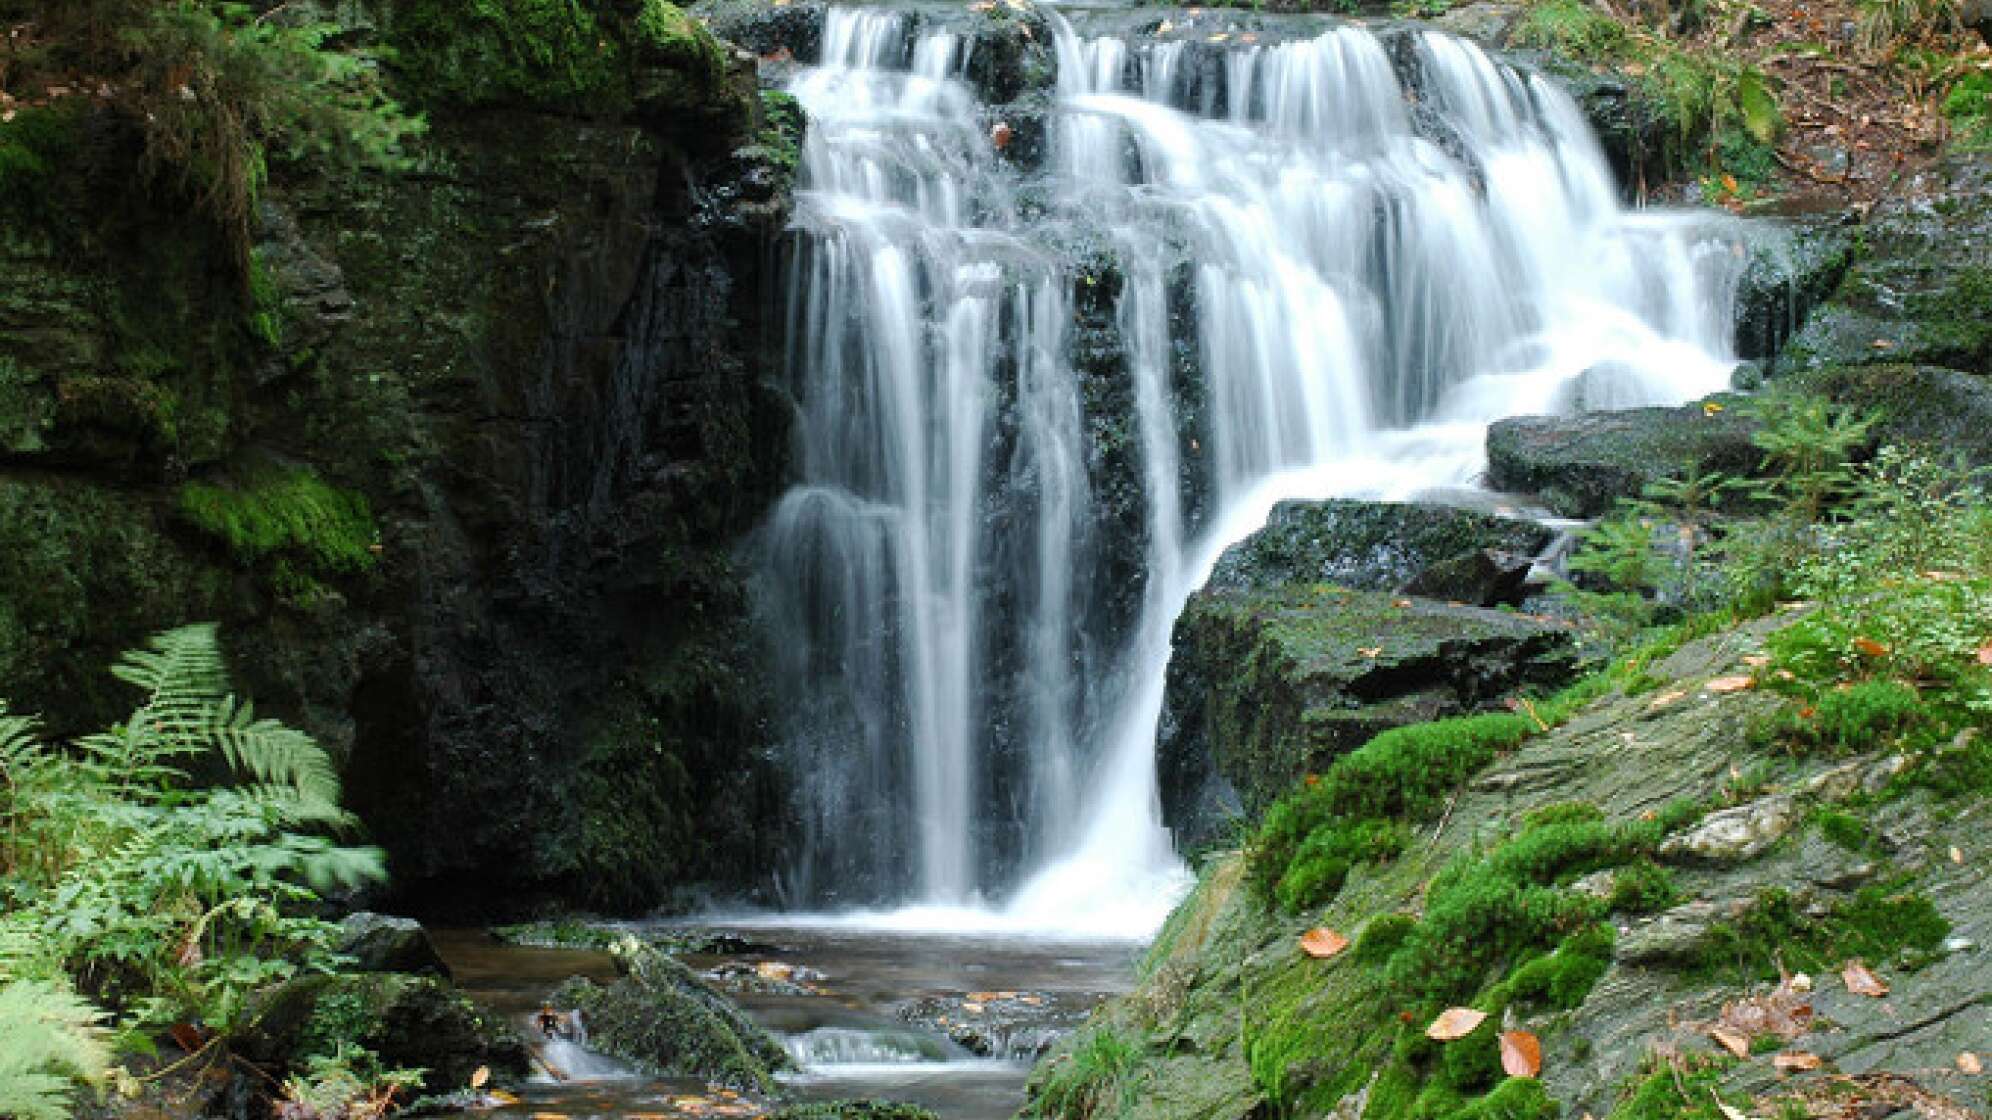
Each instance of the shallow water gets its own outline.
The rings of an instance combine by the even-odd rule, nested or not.
[[[744,945],[737,952],[686,955],[682,960],[701,972],[732,972],[732,981],[716,981],[753,1019],[772,1030],[803,1066],[782,1078],[788,1096],[805,1101],[874,1096],[918,1103],[949,1120],[1002,1120],[1021,1106],[1033,1045],[1076,1022],[1104,998],[1128,990],[1138,946],[1128,941],[1078,941],[977,934],[810,926],[786,922],[673,929],[732,933]],[[648,1079],[609,1064],[590,1077],[561,1082],[543,1076],[527,1087],[519,1103],[493,1110],[490,1115],[558,1114],[569,1117],[754,1115],[771,1103],[724,1097],[697,1081]],[[507,946],[478,931],[447,931],[434,938],[462,988],[525,1026],[548,992],[570,975],[613,978],[613,961],[602,953]],[[935,1009],[953,1025],[968,1022],[967,1037],[1009,1042],[1024,1053],[985,1058],[935,1024]],[[588,1066],[569,1049],[546,1055],[565,1072]],[[907,1022],[901,1011],[929,999],[928,1022]],[[985,1029],[984,1017],[1006,1021],[1009,1031]]]

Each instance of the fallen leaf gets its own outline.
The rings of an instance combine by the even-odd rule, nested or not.
[[[473,1090],[481,1090],[490,1079],[490,1070],[488,1066],[480,1066],[469,1077],[469,1087]]]
[[[1957,1068],[1965,1074],[1975,1076],[1983,1073],[1983,1064],[1977,1053],[1967,1051],[1959,1053],[1956,1060]]]
[[[1686,690],[1671,690],[1654,698],[1649,704],[1649,710],[1658,710],[1686,698],[1687,694]]]
[[[1725,407],[1722,403],[1710,401],[1703,404],[1703,409],[1705,416],[1713,417],[1724,411]]]
[[[1878,658],[1888,654],[1890,647],[1886,644],[1864,636],[1857,636],[1852,641],[1853,647],[1864,656]]]
[[[1438,1041],[1452,1041],[1464,1037],[1481,1025],[1487,1017],[1485,1013],[1468,1008],[1453,1007],[1444,1011],[1429,1025],[1425,1033],[1428,1037]]]
[[[557,1112],[537,1112],[532,1114],[530,1120],[569,1120],[568,1114]]]
[[[1362,656],[1368,659],[1375,659],[1379,657],[1382,652],[1382,646],[1375,646],[1373,647],[1358,647],[1357,652]]]
[[[984,1006],[981,1002],[965,1001],[962,1005],[962,1009],[966,1012],[972,1014],[981,1014],[984,1010]]]
[[[1842,977],[1848,991],[1853,994],[1879,998],[1886,997],[1890,992],[1889,986],[1862,963],[1856,960],[1843,967]]]
[[[191,1022],[180,1022],[172,1025],[169,1029],[169,1033],[175,1044],[190,1054],[200,1051],[205,1047],[212,1036],[203,1028]]]
[[[1818,1070],[1823,1063],[1819,1056],[1809,1052],[1796,1051],[1776,1054],[1772,1063],[1775,1069],[1784,1072],[1800,1072]]]
[[[1710,1037],[1736,1058],[1745,1059],[1750,1055],[1750,1040],[1739,1032],[1723,1026],[1717,1025],[1709,1028],[1707,1032]]]
[[[1754,668],[1763,667],[1769,663],[1769,657],[1761,654],[1754,654],[1752,655],[1746,655],[1741,659],[1744,664]]]
[[[516,1105],[521,1103],[521,1098],[510,1092],[500,1089],[495,1089],[486,1094],[486,1099],[502,1106]]]
[[[1814,982],[1811,976],[1805,973],[1797,973],[1790,978],[1789,986],[1794,993],[1808,993],[1813,990]]]
[[[1499,1037],[1499,1049],[1503,1069],[1510,1077],[1535,1078],[1540,1071],[1542,1063],[1541,1046],[1538,1037],[1530,1032],[1517,1030],[1504,1032]]]
[[[1976,651],[1976,659],[1981,665],[1992,666],[1992,641],[1988,641]]]
[[[1961,849],[1956,846],[1952,846],[1949,850],[1949,857],[1952,863],[1958,865],[1962,865],[1964,861],[1964,856]]]
[[[1707,691],[1715,693],[1729,693],[1749,690],[1755,685],[1752,677],[1744,675],[1715,678],[1711,680],[1704,686]]]
[[[1303,934],[1299,940],[1300,948],[1309,956],[1316,959],[1329,959],[1343,952],[1349,945],[1348,939],[1328,927],[1316,927]]]
[[[1009,146],[1014,137],[1014,129],[1006,123],[999,122],[992,127],[990,135],[991,143],[997,151],[1003,151]]]
[[[1411,600],[1407,599],[1396,599],[1392,601],[1392,607],[1400,609],[1408,608],[1413,605]]]

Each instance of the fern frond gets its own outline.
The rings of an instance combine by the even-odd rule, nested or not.
[[[111,671],[114,676],[143,690],[147,694],[131,724],[179,741],[198,740],[205,734],[213,707],[231,691],[215,623],[198,623],[153,635],[145,649],[127,651]]]
[[[212,736],[232,768],[254,783],[292,790],[302,801],[336,808],[340,795],[340,780],[329,756],[308,734],[271,719],[255,719],[251,705],[228,698],[219,702],[213,713]]]
[[[97,1084],[107,1075],[111,1061],[102,1026],[103,1013],[62,985],[41,981],[17,980],[0,984],[0,1022],[8,1026],[0,1035],[0,1115],[22,1120],[66,1120],[71,1111],[71,1098],[78,1085]]]

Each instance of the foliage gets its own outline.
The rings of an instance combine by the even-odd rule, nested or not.
[[[100,1025],[101,1013],[59,981],[5,978],[5,968],[0,968],[0,1046],[0,1115],[20,1120],[67,1120],[72,1094],[79,1085],[93,1085],[105,1078],[110,1060]]]
[[[1943,102],[1943,110],[1952,125],[1957,143],[1966,148],[1981,149],[1992,145],[1992,73],[1973,71],[1963,75],[1951,86]]]
[[[385,167],[400,166],[400,146],[423,127],[385,94],[374,56],[357,48],[335,45],[336,24],[292,21],[234,0],[82,0],[73,4],[47,6],[32,18],[30,46],[4,74],[10,86],[109,90],[108,102],[144,136],[140,168],[147,177],[182,189],[224,234],[245,284],[250,273],[249,248],[254,207],[272,159],[352,162]]]
[[[1784,971],[1828,972],[1837,970],[1849,960],[1859,958],[1879,967],[1884,963],[1915,967],[1930,960],[1952,928],[1927,897],[1870,885],[1815,918],[1789,893],[1777,890],[1765,891],[1741,919],[1712,927],[1709,944],[1699,966],[1703,972],[1745,980],[1777,980]]]
[[[195,625],[163,633],[121,659],[112,673],[142,691],[142,701],[127,721],[62,748],[38,742],[16,720],[0,738],[6,786],[0,793],[0,895],[8,904],[0,928],[36,940],[50,961],[142,1028],[193,1019],[224,1030],[236,1021],[251,990],[331,962],[328,947],[337,927],[299,914],[326,888],[352,886],[383,878],[382,856],[374,849],[339,846],[323,834],[354,823],[338,805],[339,783],[328,756],[305,734],[255,714],[231,695],[214,626]]]

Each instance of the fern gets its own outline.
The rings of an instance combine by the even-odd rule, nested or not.
[[[72,1095],[79,1084],[93,1085],[103,1081],[111,1061],[101,1025],[102,1013],[64,986],[46,981],[15,980],[0,983],[0,1022],[7,1026],[0,1034],[0,1115],[20,1120],[68,1120]]]
[[[225,1030],[254,988],[327,963],[334,926],[306,916],[322,889],[356,886],[385,878],[382,856],[376,849],[340,845],[326,834],[355,824],[339,805],[340,783],[330,758],[307,734],[256,714],[233,697],[214,625],[196,625],[163,633],[121,659],[112,672],[143,693],[130,719],[60,751],[35,740],[33,725],[0,709],[0,761],[8,783],[1,791],[0,903],[20,904],[0,921],[0,964],[22,951],[7,931],[26,931],[43,946],[39,966],[50,976],[66,969],[88,979],[89,990],[153,1023],[194,1017]],[[187,771],[230,774],[235,783],[208,787],[192,785]]]

